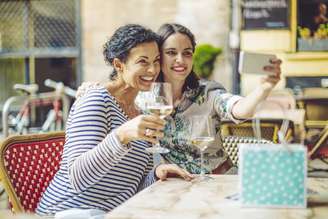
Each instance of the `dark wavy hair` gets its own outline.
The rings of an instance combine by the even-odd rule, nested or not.
[[[149,29],[137,24],[128,24],[118,28],[114,33],[110,39],[104,44],[103,49],[103,53],[105,61],[107,64],[112,66],[114,58],[118,58],[120,61],[125,62],[129,54],[130,50],[140,44],[150,42],[154,42],[159,43],[159,37],[156,33]],[[111,81],[117,79],[117,72],[114,67],[112,72],[109,77]]]
[[[178,33],[185,35],[190,39],[192,46],[193,52],[194,52],[196,45],[195,37],[194,36],[190,30],[184,26],[180,24],[172,23],[166,23],[161,26],[157,32],[160,38],[159,39],[159,45],[162,50],[162,46],[167,39],[172,35]],[[183,86],[182,91],[184,91],[188,88],[193,89],[198,87],[199,85],[199,77],[195,74],[193,70],[192,70],[190,74],[187,77]],[[164,75],[162,71],[160,71],[157,81],[164,82]]]

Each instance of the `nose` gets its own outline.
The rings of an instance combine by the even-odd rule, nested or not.
[[[178,53],[180,54],[177,54],[176,58],[176,62],[179,63],[183,63],[183,58],[182,54]]]
[[[147,71],[149,73],[153,75],[158,73],[159,71],[159,65],[155,63],[154,63],[150,65]]]

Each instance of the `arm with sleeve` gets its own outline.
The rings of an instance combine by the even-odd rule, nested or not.
[[[214,96],[213,106],[215,111],[219,116],[222,119],[227,119],[231,120],[236,123],[239,123],[243,121],[243,120],[235,118],[232,112],[232,110],[234,106],[237,102],[243,98],[243,97],[229,93],[224,89],[217,89],[212,91]]]
[[[104,97],[99,93],[91,92],[80,98],[78,104],[77,102],[73,113],[71,116],[71,123],[67,130],[68,140],[70,141],[66,152],[68,157],[69,178],[73,188],[77,191],[83,191],[97,182],[112,169],[119,160],[128,152],[128,148],[124,145],[121,144],[115,133],[115,130],[108,130],[108,124],[110,120],[109,105],[110,102],[106,102]]]

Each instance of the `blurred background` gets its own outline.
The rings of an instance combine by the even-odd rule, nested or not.
[[[290,96],[288,108],[289,112],[278,113],[274,116],[271,101],[267,105],[264,117],[289,117],[298,127],[298,142],[307,137],[310,139],[314,136],[318,139],[327,125],[328,117],[328,31],[327,12],[328,0],[179,0],[0,0],[0,109],[2,109],[6,100],[10,97],[17,94],[13,87],[15,83],[36,84],[40,87],[38,92],[46,92],[52,90],[44,85],[44,80],[48,78],[75,89],[84,81],[93,81],[102,82],[106,81],[111,70],[104,62],[102,54],[102,46],[119,26],[129,23],[138,23],[157,30],[161,24],[168,22],[179,22],[191,29],[197,40],[199,52],[211,53],[211,60],[205,64],[210,65],[213,71],[204,75],[210,79],[218,81],[232,93],[244,95],[248,94],[260,81],[260,75],[244,74],[237,73],[240,50],[274,54],[283,60],[282,71],[282,79],[276,87],[277,95],[272,98],[281,102],[286,101],[286,95]],[[195,64],[202,65],[202,61],[195,60]]]
[[[283,79],[278,88],[288,87],[296,89],[310,87],[328,87],[328,81],[327,26],[311,22],[318,12],[318,5],[327,5],[327,0],[276,0],[272,1],[260,0],[227,0],[223,1],[217,0],[87,0],[0,0],[0,88],[1,92],[0,103],[13,94],[12,85],[16,83],[36,83],[40,85],[40,91],[44,91],[43,80],[48,77],[75,88],[83,81],[100,81],[107,80],[110,69],[105,65],[102,55],[102,45],[118,26],[128,23],[139,23],[156,30],[162,24],[166,22],[178,22],[190,28],[196,36],[198,44],[207,43],[223,50],[217,57],[214,64],[214,71],[210,78],[219,81],[229,90],[235,93],[247,94],[257,82],[255,75],[249,75],[240,77],[235,70],[238,63],[237,56],[239,49],[277,54],[284,61],[283,68]]]

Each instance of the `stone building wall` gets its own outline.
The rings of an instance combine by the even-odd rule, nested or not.
[[[103,60],[102,51],[102,46],[108,37],[112,34],[115,29],[124,24],[131,23],[138,23],[149,27],[155,30],[163,23],[168,22],[177,22],[185,25],[192,30],[196,37],[198,43],[211,43],[224,49],[224,53],[217,59],[215,71],[212,78],[222,83],[229,89],[231,83],[230,79],[231,71],[228,58],[229,57],[228,48],[228,39],[230,8],[229,1],[223,0],[204,0],[200,1],[196,0],[91,0],[82,0],[81,8],[82,26],[82,74],[83,81],[104,81],[108,79],[109,72],[111,71],[110,67],[106,66]]]

